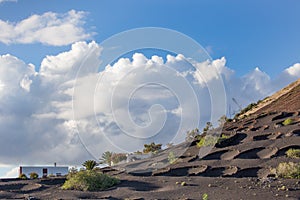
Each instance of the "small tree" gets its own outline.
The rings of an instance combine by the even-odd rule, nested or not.
[[[168,160],[170,164],[174,164],[177,160],[177,159],[175,155],[173,152],[169,152],[168,156]]]
[[[203,130],[203,132],[204,134],[208,132],[208,131],[212,129],[213,126],[211,122],[208,122],[207,121],[206,126]]]
[[[219,123],[219,126],[223,126],[229,119],[225,116],[227,115],[223,115],[223,117],[222,115],[218,121]]]
[[[192,141],[196,138],[194,137],[197,137],[200,133],[198,128],[196,128],[190,131],[187,131],[187,135],[185,139],[187,142],[191,142]]]
[[[113,152],[107,151],[103,153],[101,159],[100,157],[101,163],[102,164],[109,164],[107,165],[111,166],[111,164]]]
[[[153,142],[150,144],[144,144],[143,154],[144,153],[151,153],[149,152],[155,153],[159,151],[160,149],[161,151],[161,148],[162,144],[156,144]]]
[[[122,161],[127,160],[127,155],[124,153],[113,153],[111,159],[114,165],[115,164],[116,164]]]
[[[92,170],[99,164],[94,160],[89,160],[85,161],[82,165],[87,169],[85,170]]]

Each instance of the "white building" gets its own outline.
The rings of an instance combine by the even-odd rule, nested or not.
[[[30,173],[34,172],[38,174],[39,177],[46,177],[49,175],[60,176],[67,175],[68,173],[68,167],[64,166],[59,166],[59,167],[55,165],[53,166],[20,166],[19,171],[19,175],[24,174],[28,177],[30,177]]]

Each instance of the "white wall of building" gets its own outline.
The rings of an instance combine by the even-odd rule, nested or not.
[[[68,167],[63,167],[45,166],[20,166],[20,173],[22,173],[26,175],[28,177],[30,177],[30,173],[34,172],[37,173],[41,178],[43,175],[43,169],[47,169],[47,175],[56,175],[54,176],[61,175],[67,175],[68,173]]]

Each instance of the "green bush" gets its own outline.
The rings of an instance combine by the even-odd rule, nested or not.
[[[19,175],[19,178],[25,180],[29,178],[23,173]]]
[[[197,147],[201,148],[199,147],[213,146],[217,143],[218,139],[218,137],[210,135],[206,135],[206,136],[201,137],[198,143],[197,142]]]
[[[31,174],[30,172],[30,179],[37,179],[38,178],[38,174],[36,172],[32,172]]]
[[[300,158],[300,149],[291,149],[293,148],[290,149],[287,151],[286,152],[287,157],[292,158]]]
[[[103,153],[101,159],[100,157],[101,162],[99,163],[104,164],[108,164],[109,166],[117,164],[123,161],[126,161],[127,159],[127,154],[125,153],[116,153],[107,151]],[[142,154],[142,152],[139,153]]]
[[[106,164],[110,166],[111,166],[112,162],[112,158],[113,152],[107,151],[103,153],[101,158],[99,159],[101,160],[100,164]]]
[[[288,118],[283,122],[281,123],[285,126],[292,124],[294,121],[292,120],[294,119]]]
[[[127,160],[127,156],[126,153],[113,153],[111,159],[113,163],[113,164],[117,164],[123,161],[126,161]]]
[[[174,164],[175,163],[177,159],[173,152],[169,152],[168,156],[168,160],[170,164]]]
[[[97,191],[104,190],[113,186],[114,185],[118,184],[120,182],[118,179],[109,176],[100,172],[99,172],[92,170],[83,170],[73,174],[69,174],[65,183],[63,184],[62,189],[78,190],[85,191]]]
[[[144,153],[142,152],[138,150],[139,151],[134,152],[134,154],[137,154],[140,155]]]
[[[263,100],[259,100],[255,103],[252,103],[248,105],[248,106],[243,109],[238,113],[234,116],[234,119],[238,119],[240,116],[253,109],[254,107],[255,109],[258,105],[259,104],[262,102],[263,102]],[[243,118],[245,117],[244,115]]]
[[[221,125],[222,126],[223,125],[227,122],[231,122],[229,121],[232,120],[226,117],[228,116],[224,115],[223,116],[222,115],[218,121],[220,126]]]
[[[143,154],[144,153],[148,153],[153,152],[151,153],[156,153],[161,150],[161,148],[162,144],[156,144],[153,142],[150,144],[144,144]]]
[[[206,193],[205,192],[202,196],[202,200],[208,200],[208,194]]]
[[[213,126],[211,122],[207,122],[205,127],[203,129],[203,134],[205,134],[210,130],[214,127]]]
[[[278,177],[285,178],[300,178],[300,163],[286,162],[282,162],[284,163],[280,163],[275,170],[275,172]]]
[[[188,130],[186,136],[185,141],[190,142],[192,142],[196,137],[197,136],[200,134],[199,130],[197,127],[196,129],[189,131]]]
[[[225,140],[231,137],[231,136],[223,134],[220,135],[222,136],[218,138],[217,143],[220,143]]]
[[[234,118],[236,118],[236,119],[240,116],[251,110],[258,105],[256,104],[258,103],[253,103],[249,104],[246,108],[242,109],[239,113],[236,114]]]

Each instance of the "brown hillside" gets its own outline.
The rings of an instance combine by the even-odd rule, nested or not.
[[[300,109],[300,78],[299,80],[293,83],[288,87],[292,88],[289,90],[286,88],[282,89],[285,90],[287,90],[287,92],[282,94],[279,98],[275,99],[274,100],[272,103],[265,106],[258,110],[258,113],[274,111],[285,111],[289,112],[296,111]]]
[[[240,118],[254,114],[258,114],[277,111],[278,112],[284,111],[287,112],[291,112],[295,111],[300,110],[300,79],[297,80],[286,87],[275,93],[272,96],[268,97],[262,101],[256,106],[239,117]]]

